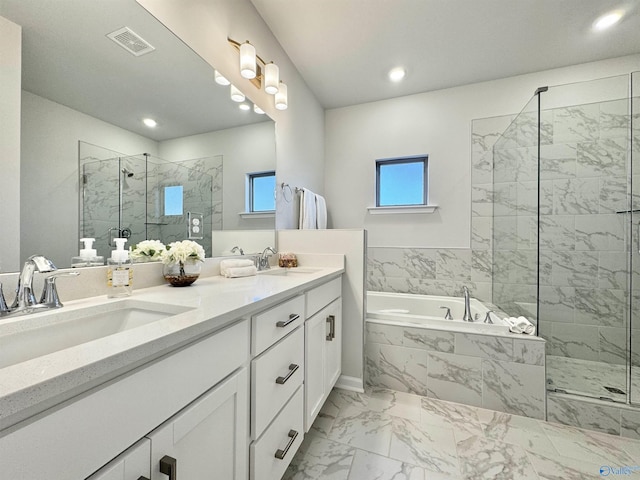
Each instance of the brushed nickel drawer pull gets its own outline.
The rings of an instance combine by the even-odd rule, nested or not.
[[[325,320],[329,323],[330,329],[329,333],[330,334],[326,335],[326,340],[329,341],[333,341],[334,338],[335,340],[335,315],[329,315]]]
[[[284,450],[280,449],[276,450],[275,457],[281,460],[284,459],[289,450],[295,441],[298,435],[298,432],[294,430],[290,430],[288,434],[289,440],[287,445]]]
[[[300,365],[294,364],[290,364],[289,367],[289,371],[285,377],[280,376],[276,378],[276,383],[279,384],[285,384],[294,373],[298,370],[299,366]]]
[[[278,321],[275,326],[282,328],[286,327],[293,322],[299,319],[301,315],[297,314],[290,314],[288,320],[286,321]]]

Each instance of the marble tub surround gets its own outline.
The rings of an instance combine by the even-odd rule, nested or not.
[[[266,275],[232,279],[226,279],[212,273],[217,268],[211,263],[198,281],[187,288],[175,288],[165,284],[137,290],[128,298],[146,302],[188,307],[188,311],[141,326],[93,340],[89,349],[83,344],[58,351],[0,369],[0,429],[7,428],[23,420],[112,379],[140,365],[196,339],[222,329],[251,312],[274,305],[294,295],[339,276],[345,271],[343,266],[317,266],[309,273],[288,276]],[[120,301],[97,296],[67,302],[63,308],[57,311],[63,313]],[[101,274],[103,280],[106,276],[105,267],[90,268]],[[143,267],[154,270],[162,265],[146,263]],[[0,336],[4,332],[0,321]],[[158,270],[158,278],[162,280]]]
[[[600,466],[636,466],[640,457],[640,441],[622,438],[534,419],[385,389],[368,389],[362,394],[334,389],[283,478],[287,480],[329,479],[334,480],[493,480],[552,479],[577,480],[601,478]]]
[[[462,333],[424,328],[408,327],[367,322],[366,327],[365,359],[366,365],[365,377],[368,386],[374,388],[384,388],[506,412],[538,418],[545,418],[545,342],[541,338],[515,334],[489,335]]]

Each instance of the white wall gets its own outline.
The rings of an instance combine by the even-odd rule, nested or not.
[[[35,253],[41,253],[50,258],[60,267],[69,266],[72,255],[77,255],[79,247],[78,222],[78,142],[83,141],[127,154],[149,153],[157,156],[157,142],[130,132],[28,92],[22,91],[22,116],[21,163],[22,189],[20,199],[21,210],[20,239],[16,244],[20,244],[20,256],[22,260]]]
[[[173,0],[136,0],[154,15],[197,53],[245,93],[250,100],[257,104],[276,121],[277,181],[306,187],[323,194],[324,180],[324,111],[303,80],[288,57],[249,0],[191,0],[188,7]],[[249,39],[256,48],[259,55],[269,61],[274,61],[280,68],[281,79],[288,85],[289,108],[284,111],[276,110],[273,104],[273,97],[256,88],[239,74],[238,53],[227,41],[227,36],[240,42]],[[294,202],[288,203],[278,196],[276,228],[295,228],[297,220]]]
[[[470,134],[471,120],[516,113],[526,105],[538,87],[588,80],[640,70],[640,54],[531,74],[326,111],[325,132],[325,191],[331,228],[365,228],[369,231],[368,242],[370,248],[384,246],[470,248],[471,199],[471,149]],[[440,206],[435,214],[391,215],[368,215],[366,208],[375,205],[375,159],[385,158],[429,153],[430,185],[429,201]]]
[[[176,161],[218,155],[223,155],[223,226],[224,230],[263,229],[275,229],[274,218],[265,218],[244,219],[238,214],[245,211],[245,178],[247,173],[251,173],[276,169],[276,152],[274,122],[263,122],[255,124],[160,142],[159,157],[171,161]]]
[[[21,27],[0,16],[0,174],[0,271],[14,271],[19,268],[18,247],[20,240],[20,124],[21,106],[20,102],[21,80]]]

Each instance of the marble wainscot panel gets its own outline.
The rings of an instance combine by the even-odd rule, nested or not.
[[[376,323],[369,321],[366,326],[366,382],[369,387],[385,388],[539,419],[544,419],[546,415],[545,392],[545,342],[542,338],[515,334],[489,335]]]

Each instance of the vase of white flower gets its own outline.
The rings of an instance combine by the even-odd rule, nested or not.
[[[201,271],[201,265],[205,257],[204,248],[197,243],[189,240],[185,240],[178,242],[171,242],[161,254],[161,259],[163,263],[163,276],[167,282],[174,286],[188,286],[195,282],[199,276]]]
[[[166,250],[165,244],[158,240],[144,240],[131,247],[130,257],[134,263],[139,263],[160,261],[162,253]]]

